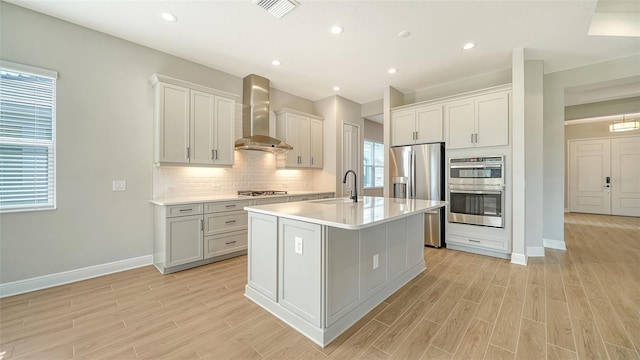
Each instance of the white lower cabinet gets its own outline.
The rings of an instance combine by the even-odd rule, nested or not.
[[[247,249],[247,234],[246,230],[222,234],[214,236],[208,236],[204,238],[204,258],[206,259]]]
[[[175,266],[203,259],[202,238],[202,215],[192,215],[190,216],[183,216],[167,219],[167,230],[169,251],[167,257],[166,266]]]

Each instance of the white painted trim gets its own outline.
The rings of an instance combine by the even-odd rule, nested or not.
[[[545,256],[544,247],[540,246],[541,247],[527,247],[527,257],[543,257]]]
[[[566,246],[564,241],[560,240],[544,239],[543,240],[543,245],[546,249],[547,248],[562,250],[566,250]]]
[[[566,213],[570,213],[570,209],[569,208],[565,208],[564,211]]]
[[[511,263],[527,266],[527,256],[523,254],[512,253],[511,256]]]
[[[33,278],[0,284],[0,298],[16,295],[38,290],[66,284],[110,274],[153,264],[153,255],[146,255],[140,257],[87,267]]]

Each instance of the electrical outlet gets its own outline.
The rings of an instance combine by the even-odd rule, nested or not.
[[[375,254],[373,257],[373,268],[374,270],[378,268],[379,266],[379,254]]]
[[[124,180],[114,180],[112,183],[112,189],[114,192],[117,191],[125,191],[126,189],[126,181]]]
[[[303,253],[303,239],[300,237],[295,237],[294,241],[295,247],[295,253],[298,254],[302,255]]]

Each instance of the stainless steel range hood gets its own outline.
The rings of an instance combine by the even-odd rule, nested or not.
[[[291,146],[282,141],[269,136],[269,80],[263,77],[253,74],[244,77],[243,88],[243,137],[235,141],[235,150],[252,150],[279,153],[285,152],[293,149]]]

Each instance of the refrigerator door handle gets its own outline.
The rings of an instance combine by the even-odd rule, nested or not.
[[[411,190],[410,197],[412,198],[416,198],[417,193],[416,192],[416,154],[412,150],[411,155],[411,181],[410,179],[411,185]]]

